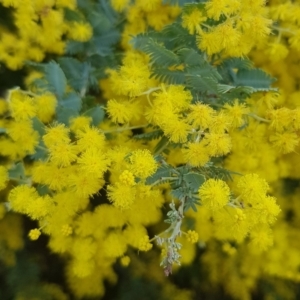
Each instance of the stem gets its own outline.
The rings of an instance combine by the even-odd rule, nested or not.
[[[270,123],[271,121],[258,116],[257,115],[253,113],[249,113],[248,116],[250,116],[259,121],[267,123]]]
[[[121,127],[113,130],[109,130],[101,131],[105,134],[110,133],[116,133],[128,130],[137,129],[144,128],[148,126],[148,124],[146,124],[142,125],[129,127]]]
[[[158,180],[151,184],[151,186],[154,186],[160,183],[161,182],[163,182],[165,180],[174,181],[179,179],[176,177],[162,177],[162,178]]]
[[[153,87],[155,88],[150,88],[150,89],[138,95],[138,96],[147,95],[148,95],[153,92],[157,90],[160,90],[162,88],[160,87]]]
[[[275,26],[274,25],[270,27],[273,28],[271,29],[281,32],[285,32],[290,33],[295,35],[295,32],[289,29],[286,29],[281,27]]]

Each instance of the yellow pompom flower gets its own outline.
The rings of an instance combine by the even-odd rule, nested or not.
[[[30,187],[26,185],[19,185],[11,190],[8,196],[8,199],[10,203],[12,209],[17,212],[24,213],[26,214],[28,211],[28,204],[37,199],[38,199],[39,195],[34,187]]]
[[[203,15],[203,13],[198,9],[193,9],[193,11],[187,14],[184,14],[182,18],[182,26],[188,30],[190,34],[194,34],[196,32],[198,28],[200,28],[199,24],[206,21],[207,19],[207,17]]]
[[[287,108],[283,107],[283,108],[271,110],[268,111],[267,116],[271,121],[270,125],[273,129],[277,131],[281,131],[285,128],[286,128],[292,123],[293,117],[293,111]]]
[[[33,240],[33,241],[38,239],[41,234],[41,231],[38,229],[37,228],[30,230],[30,231],[28,235],[31,240]]]
[[[44,218],[48,213],[49,215],[50,210],[53,206],[53,202],[50,196],[46,195],[45,196],[37,198],[27,204],[27,213],[32,219],[37,220]]]
[[[127,267],[130,263],[130,261],[131,261],[129,256],[123,256],[120,260],[120,262],[123,267]]]
[[[131,102],[126,100],[120,101],[118,101],[114,99],[110,99],[107,104],[106,110],[107,110],[109,116],[114,123],[118,123],[122,124],[127,123],[134,117],[133,111],[131,108]]]
[[[172,115],[170,118],[166,118],[161,125],[162,130],[164,131],[165,135],[169,137],[170,141],[174,142],[175,143],[183,143],[187,141],[187,137],[190,130],[190,125],[186,123],[184,119],[180,119],[177,115]]]
[[[116,10],[118,12],[122,12],[128,5],[129,4],[129,0],[110,0],[112,6],[114,10]]]
[[[115,232],[111,231],[113,232],[108,233],[103,244],[103,251],[106,257],[114,258],[121,257],[123,256],[127,249],[127,242],[124,237],[124,235],[119,232]]]
[[[61,232],[63,236],[68,236],[72,234],[73,232],[73,231],[72,227],[68,224],[64,224],[61,229]]]
[[[205,104],[199,102],[190,106],[190,112],[187,117],[189,122],[193,124],[193,126],[198,126],[202,128],[200,129],[204,129],[208,128],[212,121],[212,118],[216,115],[216,111],[209,106]]]
[[[55,113],[55,109],[57,104],[57,100],[55,96],[54,95],[50,93],[45,93],[47,94],[40,95],[35,97],[35,99],[37,107],[37,116],[42,122],[46,123],[50,122],[52,118]]]
[[[9,179],[8,173],[7,169],[3,166],[0,166],[0,190],[2,190],[6,187],[7,183],[7,182]]]
[[[80,131],[84,131],[84,129],[89,127],[91,123],[92,119],[91,117],[87,116],[77,116],[79,117],[75,117],[70,120],[70,127],[71,131],[75,133],[76,134]]]
[[[145,252],[150,250],[153,246],[149,241],[149,237],[150,236],[146,235],[144,236],[139,240],[138,249],[141,251],[145,251]]]
[[[299,144],[299,137],[296,133],[286,131],[288,132],[278,133],[271,135],[269,139],[273,146],[278,149],[281,153],[285,154],[293,152],[298,144]]]
[[[237,187],[238,191],[241,195],[248,203],[250,200],[250,203],[259,201],[262,197],[264,197],[267,192],[269,188],[269,186],[267,182],[256,174],[246,174],[239,179],[237,183]]]
[[[50,147],[59,142],[69,143],[70,141],[69,133],[69,129],[64,126],[66,125],[62,124],[55,124],[55,125],[46,129],[46,133],[43,137],[43,140],[46,146],[49,147]]]
[[[77,148],[73,145],[69,143],[60,142],[52,145],[49,148],[48,146],[50,161],[57,166],[67,167],[68,166],[77,159]]]
[[[102,177],[103,173],[107,170],[109,163],[109,161],[104,153],[94,148],[90,148],[81,154],[79,158],[77,160],[79,167],[79,171],[81,171],[94,177]]]
[[[18,121],[19,120],[26,120],[36,116],[36,107],[34,101],[34,99],[24,94],[19,90],[14,90],[10,92],[9,99],[9,105],[11,112],[13,118]]]
[[[223,207],[228,203],[230,195],[230,190],[228,186],[224,181],[217,179],[208,179],[199,189],[199,196],[201,200],[202,205],[214,211],[219,209]]]
[[[220,156],[225,155],[229,153],[232,147],[231,138],[228,134],[224,133],[208,133],[210,134],[206,134],[204,139],[207,150],[210,156]]]
[[[69,38],[75,40],[75,41],[84,42],[89,41],[93,34],[93,29],[89,23],[78,22],[74,22],[70,25],[69,34]]]
[[[104,184],[104,180],[101,178],[94,176],[85,172],[75,172],[70,174],[69,178],[67,180],[68,184],[71,188],[73,192],[77,195],[81,197],[86,197],[91,196],[96,193],[102,188]]]
[[[78,138],[77,143],[77,145],[78,151],[82,152],[92,148],[96,149],[100,151],[104,149],[105,145],[105,137],[101,130],[95,127],[90,127],[88,126],[84,128],[84,129],[77,132],[76,137]]]
[[[204,144],[200,142],[201,143],[189,143],[187,148],[183,150],[184,157],[185,159],[191,166],[198,167],[204,166],[209,160],[210,158],[208,151]]]
[[[193,230],[188,230],[187,235],[187,240],[191,243],[197,243],[197,242],[199,238],[199,236],[197,232]]]
[[[144,179],[154,174],[156,171],[158,167],[157,163],[153,157],[150,151],[146,149],[139,149],[135,151],[134,151],[130,157],[129,158],[131,164],[130,169],[133,174],[137,177]]]
[[[123,171],[119,177],[120,182],[126,185],[131,186],[135,185],[135,181],[134,176],[131,171],[126,170],[124,171]]]
[[[136,195],[136,189],[133,187],[126,185],[122,184],[118,182],[119,183],[117,183],[113,185],[108,185],[107,190],[108,198],[113,204],[116,207],[123,210],[131,207],[135,201]]]
[[[245,104],[240,104],[237,99],[236,99],[233,104],[229,105],[231,104],[226,103],[224,106],[225,110],[226,110],[226,114],[228,114],[230,119],[230,126],[233,128],[237,128],[243,125],[245,121],[243,117],[249,113],[249,109],[247,108]]]

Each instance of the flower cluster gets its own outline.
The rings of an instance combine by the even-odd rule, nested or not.
[[[206,266],[209,285],[220,284],[226,292],[237,299],[249,299],[260,281],[277,288],[272,279],[300,282],[299,237],[299,147],[300,111],[299,107],[300,3],[270,1],[267,7],[264,1],[211,0],[172,6],[172,1],[115,0],[103,1],[43,0],[39,1],[27,0],[21,5],[18,1],[0,0],[1,5],[10,12],[14,30],[3,29],[0,35],[0,60],[11,70],[21,69],[27,60],[41,62],[48,59],[48,54],[62,56],[57,63],[33,64],[39,71],[28,74],[22,89],[12,87],[5,98],[0,100],[0,188],[2,199],[0,205],[0,238],[1,262],[8,266],[18,263],[14,252],[46,235],[49,249],[64,258],[66,283],[75,298],[100,297],[105,295],[105,281],[117,283],[116,263],[135,274],[151,278],[163,285],[161,298],[192,299],[191,292],[178,289],[163,277],[176,272],[179,264]],[[43,285],[42,291],[54,299],[66,299],[63,292],[55,285]],[[30,240],[24,244],[21,214],[35,222],[25,237]],[[164,273],[157,268],[157,247],[162,248],[161,264]],[[108,55],[118,38],[121,54]],[[141,267],[143,256],[148,255],[145,263],[150,262],[147,268]],[[271,78],[263,70],[278,78],[273,88]],[[201,265],[193,258],[201,252]],[[245,57],[250,56],[253,64],[261,69],[254,68]],[[283,298],[293,298],[281,291]],[[15,299],[25,299],[22,293]],[[129,43],[133,35],[139,35]]]

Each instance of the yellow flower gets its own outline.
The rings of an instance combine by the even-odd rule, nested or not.
[[[282,153],[284,154],[293,152],[298,144],[299,144],[299,137],[296,133],[287,131],[287,132],[280,133],[276,133],[273,135],[271,135],[269,139],[270,141],[274,146],[276,148]]]
[[[6,187],[8,179],[9,179],[8,172],[6,168],[2,166],[0,166],[0,190],[2,190]]]
[[[224,181],[217,179],[208,179],[199,189],[199,195],[202,205],[212,210],[217,210],[223,207],[228,203],[230,194],[230,190],[228,186]]]
[[[61,229],[61,231],[64,236],[68,236],[72,234],[73,232],[73,231],[72,227],[68,224],[64,224]]]
[[[105,137],[103,133],[101,133],[101,130],[95,127],[91,127],[87,126],[82,130],[81,130],[76,133],[76,134],[77,139],[78,137],[77,144],[78,151],[82,152],[92,148],[96,149],[100,151],[104,149],[105,147]]]
[[[129,0],[110,0],[112,6],[117,12],[121,12],[128,6],[129,2]]]
[[[204,141],[207,148],[207,152],[208,152],[210,156],[220,156],[225,155],[229,153],[232,147],[231,138],[228,134],[224,133],[210,133],[205,135]]]
[[[57,143],[60,142],[68,143],[70,142],[69,133],[69,129],[64,126],[66,125],[62,124],[55,124],[55,125],[50,127],[46,129],[46,133],[43,137],[43,140],[45,144],[47,147],[51,147],[52,145]]]
[[[31,118],[35,116],[36,114],[36,107],[34,103],[34,99],[24,94],[19,90],[14,90],[10,92],[9,99],[9,105],[13,119],[14,117],[16,121],[22,120],[26,120]]]
[[[69,32],[69,38],[75,40],[75,41],[84,42],[89,41],[93,34],[93,29],[89,23],[78,22],[74,22],[70,25]]]
[[[193,11],[187,14],[184,14],[182,18],[182,26],[188,30],[190,34],[194,34],[197,30],[197,28],[200,28],[199,24],[206,21],[207,19],[207,17],[203,15],[203,14],[200,10],[196,8],[197,9],[193,9]]]
[[[41,231],[38,229],[37,228],[30,230],[30,231],[28,235],[31,240],[37,240],[41,234]]]
[[[38,199],[39,195],[34,187],[30,187],[26,185],[19,185],[11,190],[8,197],[11,207],[14,211],[22,213],[27,213],[28,211],[28,205],[35,200]]]
[[[58,143],[56,143],[48,147],[50,160],[52,163],[58,166],[66,167],[68,166],[77,159],[77,150],[75,146],[71,144],[62,142]]]
[[[57,104],[57,100],[55,96],[54,95],[50,93],[45,93],[47,94],[40,95],[35,97],[35,99],[37,107],[37,116],[42,122],[46,123],[50,122],[55,113],[55,109]]]
[[[124,171],[123,171],[119,177],[120,182],[126,185],[131,186],[135,185],[135,180],[133,175],[131,171],[126,170]]]
[[[73,131],[76,135],[79,131],[83,131],[86,130],[84,129],[89,127],[92,120],[92,118],[88,116],[77,116],[79,117],[75,117],[70,120],[70,127],[71,131]]]
[[[227,115],[228,114],[229,116],[231,121],[230,124],[231,127],[236,128],[241,127],[244,123],[244,116],[249,113],[249,109],[247,108],[245,104],[240,104],[237,99],[236,99],[233,104],[229,105],[227,102],[224,106]]]
[[[188,230],[187,235],[187,240],[191,243],[197,243],[199,236],[197,232],[193,230]]]
[[[120,260],[120,262],[123,267],[127,267],[130,263],[130,261],[131,261],[129,256],[123,256]]]
[[[107,190],[108,195],[108,199],[113,203],[113,205],[122,210],[127,209],[131,207],[135,201],[136,195],[136,190],[134,187],[122,184],[118,182],[119,183],[117,183],[113,185],[108,185]]]
[[[79,158],[77,160],[79,166],[79,170],[84,172],[84,173],[92,175],[94,177],[102,177],[103,173],[107,170],[109,163],[109,161],[104,153],[94,148],[90,148],[81,154]]]
[[[212,121],[213,116],[216,115],[216,111],[214,110],[209,106],[205,104],[199,102],[190,106],[190,110],[191,110],[187,117],[190,123],[191,123],[195,126],[198,126],[202,128],[200,129],[204,129],[208,128]]]
[[[130,169],[133,174],[137,177],[142,178],[146,178],[154,174],[157,170],[158,166],[155,160],[148,149],[140,149],[135,151],[134,151],[130,157],[129,158],[131,164]]]
[[[237,183],[237,188],[242,197],[248,202],[257,202],[263,197],[264,197],[269,188],[269,186],[267,182],[256,174],[246,174],[239,179]]]
[[[138,249],[141,251],[145,251],[145,252],[150,250],[153,246],[149,241],[149,237],[150,236],[146,235],[142,237],[139,242]]]
[[[209,161],[210,157],[208,151],[208,150],[204,145],[204,144],[200,142],[201,143],[188,143],[188,148],[183,150],[183,153],[186,160],[191,166],[198,167],[203,166]]]
[[[127,123],[134,117],[133,111],[134,112],[131,108],[131,102],[127,100],[119,101],[118,101],[114,99],[110,99],[107,103],[107,105],[106,109],[110,118],[111,118],[114,123],[118,123],[122,124]]]

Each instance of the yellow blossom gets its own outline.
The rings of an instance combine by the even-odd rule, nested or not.
[[[119,177],[120,182],[126,185],[132,186],[135,185],[135,180],[133,175],[130,171],[126,170],[124,171],[123,171]]]
[[[10,92],[9,105],[12,115],[16,120],[25,120],[34,117],[36,114],[36,108],[34,104],[34,99],[24,94],[19,90],[14,90]]]
[[[187,28],[190,34],[194,34],[196,32],[199,25],[207,20],[207,17],[203,15],[203,14],[200,10],[196,9],[195,9],[191,12],[183,15],[182,20],[182,26],[185,28]]]
[[[120,209],[127,209],[131,207],[135,201],[136,195],[136,190],[134,187],[126,185],[123,184],[118,182],[119,183],[117,183],[113,185],[108,185],[107,189],[108,193],[108,198],[113,204],[115,206]]]
[[[157,170],[158,166],[155,160],[148,149],[140,149],[135,151],[134,151],[129,158],[131,164],[130,167],[130,171],[137,177],[143,178],[143,179],[148,177],[154,174]]]
[[[198,103],[191,105],[190,108],[191,112],[188,114],[188,118],[189,122],[193,123],[194,126],[200,126],[202,130],[208,128],[212,121],[213,116],[217,113],[209,106],[205,104],[198,102]]]
[[[28,235],[31,240],[37,240],[41,234],[41,231],[40,230],[36,228],[37,229],[34,229],[30,230],[29,234]]]
[[[197,243],[199,237],[197,232],[193,230],[188,230],[187,235],[187,240],[191,243]]]
[[[209,161],[210,156],[207,147],[201,142],[199,143],[188,143],[188,147],[185,149],[183,151],[184,156],[188,163],[192,166],[198,167],[203,166]]]
[[[130,263],[130,261],[131,261],[129,256],[123,256],[120,260],[120,262],[123,267],[127,267]]]
[[[286,132],[278,133],[273,134],[275,135],[271,135],[269,139],[270,141],[274,146],[276,148],[282,153],[284,154],[293,152],[294,150],[295,152],[296,147],[299,143],[299,137],[296,133],[287,131]]]
[[[8,179],[9,179],[8,173],[7,169],[3,166],[0,166],[0,190],[2,190],[6,187]]]
[[[217,210],[223,207],[228,203],[230,194],[230,190],[228,186],[224,181],[217,179],[208,179],[199,189],[199,195],[202,205],[207,207],[212,210]]]
[[[93,34],[93,30],[90,24],[88,23],[78,22],[74,22],[70,25],[69,34],[70,39],[72,39],[76,41],[84,42],[89,41]]]
[[[248,202],[255,202],[259,201],[262,197],[264,197],[269,188],[269,186],[267,182],[258,175],[256,174],[246,174],[239,179],[237,183],[237,187],[239,192],[244,199]]]
[[[149,251],[153,246],[149,241],[149,237],[150,236],[146,235],[142,237],[139,242],[138,249],[141,251]]]
[[[64,126],[66,125],[62,124],[56,124],[46,129],[46,133],[43,137],[43,140],[46,146],[49,147],[50,147],[59,142],[69,143],[70,142],[69,133],[69,129]]]
[[[34,187],[30,187],[26,185],[19,185],[11,190],[8,197],[11,207],[14,211],[22,213],[27,213],[28,211],[28,205],[37,199],[38,199],[39,195]]]
[[[55,109],[57,104],[57,100],[55,96],[54,95],[50,93],[46,93],[35,97],[35,99],[37,107],[37,116],[42,122],[46,123],[50,122],[55,113]]]

